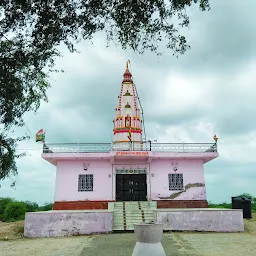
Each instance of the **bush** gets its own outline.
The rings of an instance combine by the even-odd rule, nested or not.
[[[14,199],[10,198],[0,198],[0,221],[11,221],[22,220],[25,218],[25,214],[26,212],[47,211],[52,210],[53,204],[51,203],[46,203],[42,206],[38,206],[38,204],[34,202],[27,201],[23,202],[15,201]]]
[[[26,206],[27,212],[33,212],[37,211],[39,207],[37,203],[28,201],[26,201],[24,202]]]
[[[208,207],[211,208],[226,208],[231,209],[232,208],[232,204],[230,203],[231,204],[226,203],[216,204],[209,202]]]
[[[5,209],[7,205],[8,204],[10,204],[8,203],[15,201],[11,198],[0,198],[0,214],[3,214]]]
[[[13,202],[13,199],[11,198],[0,198],[0,220],[3,221],[3,217],[4,211],[6,207],[9,203]]]
[[[38,210],[39,211],[47,211],[52,210],[53,206],[53,204],[51,203],[45,203],[44,205],[39,207]]]
[[[4,221],[11,221],[24,220],[25,218],[25,214],[27,210],[26,204],[23,202],[9,202],[4,211],[3,218]]]

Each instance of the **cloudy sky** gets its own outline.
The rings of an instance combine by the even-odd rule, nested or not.
[[[34,141],[35,133],[42,128],[46,129],[46,142],[110,142],[112,138],[112,122],[127,58],[131,60],[131,69],[144,110],[147,139],[156,139],[160,142],[211,142],[214,130],[220,138],[219,143],[220,157],[205,165],[205,172],[208,200],[215,202],[230,201],[230,197],[245,192],[256,195],[256,118],[256,84],[256,20],[255,16],[256,0],[211,0],[211,11],[202,13],[194,8],[190,11],[191,25],[185,32],[191,49],[177,60],[168,50],[162,49],[165,53],[163,57],[158,57],[149,52],[141,56],[114,46],[107,48],[102,34],[95,36],[94,45],[85,41],[78,45],[79,54],[72,54],[61,47],[64,58],[58,59],[57,66],[66,72],[52,75],[51,80],[52,87],[48,90],[49,103],[43,103],[36,115],[29,113],[25,118],[27,126],[16,133],[24,132],[32,136],[30,140],[22,143],[19,147],[20,151],[26,148],[28,155],[18,161],[19,174],[15,190],[9,187],[13,179],[4,181],[0,190],[0,196],[8,196],[21,200],[35,201],[41,204],[54,201],[55,167],[41,159],[42,146]]]

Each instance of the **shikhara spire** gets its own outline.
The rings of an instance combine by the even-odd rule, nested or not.
[[[129,69],[130,60],[128,60],[126,64],[126,69],[123,75],[123,79],[121,87],[120,95],[118,97],[118,105],[116,109],[115,118],[113,121],[114,123],[114,136],[113,143],[118,144],[118,148],[128,149],[133,147],[133,149],[138,148],[142,146],[142,123],[140,109],[138,108],[136,90],[135,85],[133,82],[132,75]]]

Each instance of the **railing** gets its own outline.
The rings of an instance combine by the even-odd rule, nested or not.
[[[73,143],[45,144],[43,148],[43,153],[101,153],[105,153],[113,151],[141,151],[164,152],[188,153],[192,153],[217,152],[217,143],[155,143],[145,142],[141,145],[135,144],[136,145],[130,144],[121,145],[108,143]]]

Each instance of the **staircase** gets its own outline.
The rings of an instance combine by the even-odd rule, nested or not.
[[[113,206],[113,230],[134,230],[134,228],[133,224],[138,224],[144,222],[148,223],[152,221],[154,221],[154,211],[156,208],[156,202],[147,202],[141,201],[137,202],[133,201],[132,202],[128,201],[129,202],[115,202]]]

